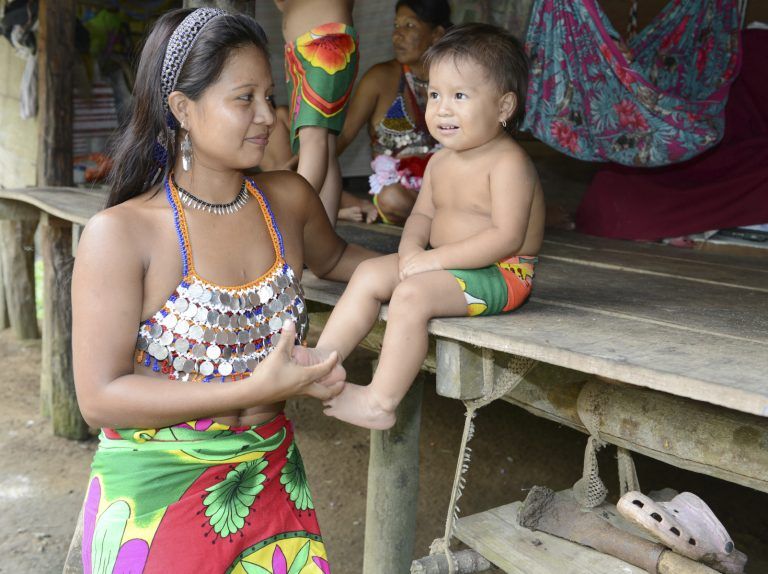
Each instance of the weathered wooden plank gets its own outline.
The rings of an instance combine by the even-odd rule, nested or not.
[[[439,319],[431,321],[428,328],[431,334],[563,367],[673,394],[761,416],[768,416],[768,387],[765,383],[765,374],[768,370],[768,344],[736,337],[717,337],[712,334],[681,328],[673,323],[663,323],[563,302],[538,300],[537,296],[516,313],[507,316]],[[319,280],[307,272],[302,282],[309,299],[329,305],[335,304],[345,284]],[[735,307],[740,302],[729,295],[727,303]],[[385,307],[381,317],[387,317]]]
[[[43,187],[39,188],[6,189],[0,191],[0,203],[9,204],[11,200],[32,206],[57,217],[84,226],[93,215],[105,207],[106,199],[106,191],[102,188],[86,189],[66,187]]]
[[[762,267],[756,268],[750,266],[754,258],[735,257],[725,262],[700,254],[696,259],[684,259],[667,254],[655,253],[629,253],[619,250],[594,247],[588,248],[551,241],[546,243],[540,256],[540,266],[546,267],[550,261],[557,261],[589,267],[595,267],[641,275],[640,279],[652,283],[659,277],[675,277],[681,279],[685,278],[689,283],[701,283],[705,285],[726,286],[736,289],[755,289],[768,292],[768,261],[764,262]]]
[[[683,262],[704,262],[713,264],[732,265],[747,269],[764,270],[766,265],[766,258],[760,256],[761,250],[753,250],[755,255],[745,256],[737,256],[706,252],[696,249],[681,249],[658,243],[652,242],[630,241],[585,235],[569,231],[555,230],[548,229],[545,234],[544,252],[552,242],[576,247],[596,249],[602,251],[614,251],[625,254],[629,263],[636,257],[643,254]]]
[[[651,321],[673,326],[686,331],[694,331],[710,335],[759,341],[768,346],[768,279],[762,288],[749,288],[715,282],[706,283],[673,276],[661,276],[649,277],[630,270],[591,267],[564,261],[548,260],[537,268],[537,276],[533,294],[535,300],[558,303],[599,310],[603,313],[614,313],[644,321]],[[710,344],[700,350],[705,354],[720,343],[713,337]]]
[[[40,335],[37,323],[34,284],[34,235],[38,221],[10,221],[0,220],[0,257],[2,261],[2,278],[10,323],[15,335],[19,339],[38,339]]]
[[[489,511],[461,518],[456,524],[455,533],[457,538],[477,551],[507,573],[516,574],[632,574],[645,574],[644,570],[586,547],[540,532],[534,532],[517,525],[517,516],[521,503],[516,502]]]

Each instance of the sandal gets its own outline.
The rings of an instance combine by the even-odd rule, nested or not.
[[[681,493],[668,502],[657,502],[637,491],[629,491],[617,502],[617,510],[627,519],[638,525],[672,550],[691,559],[703,562],[723,572],[734,574],[742,573],[747,556],[735,549],[733,541],[721,523],[703,500],[690,492]]]

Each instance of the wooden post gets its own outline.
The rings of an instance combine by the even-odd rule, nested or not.
[[[0,254],[0,331],[10,327],[10,320],[8,314],[8,309],[6,300],[5,285],[3,277],[3,267],[2,254]]]
[[[43,349],[45,353],[47,367],[41,376],[41,398],[43,406],[48,404],[55,435],[78,440],[86,439],[89,435],[88,427],[80,413],[75,392],[71,347],[71,281],[74,259],[71,254],[72,240],[72,224],[44,213],[40,216],[44,263],[44,302],[46,311],[43,322]],[[50,394],[43,396],[43,392]]]
[[[19,339],[38,339],[40,335],[37,323],[34,284],[34,235],[37,221],[20,218],[19,220],[0,220],[0,257],[2,261],[2,278],[4,285],[4,296],[7,303],[7,313],[15,336]]]
[[[419,475],[419,435],[421,419],[421,407],[424,375],[420,374],[397,409],[397,423],[388,431],[371,431],[363,570],[364,574],[383,574],[404,573],[409,571],[413,555]]]
[[[70,288],[72,257],[72,244],[71,223],[51,217],[43,216],[42,247],[44,258],[44,309],[41,381],[41,411],[53,419],[54,434],[71,438],[80,439],[87,437],[87,428],[80,415],[74,391],[71,350],[71,317]],[[72,186],[72,150],[73,96],[72,71],[76,55],[74,44],[75,0],[39,0],[39,31],[38,35],[39,101],[38,186]]]

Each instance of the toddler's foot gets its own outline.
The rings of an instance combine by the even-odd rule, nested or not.
[[[340,394],[324,403],[326,407],[323,413],[338,419],[361,427],[378,430],[385,430],[391,428],[396,420],[394,409],[389,410],[382,406],[368,387],[347,383]]]

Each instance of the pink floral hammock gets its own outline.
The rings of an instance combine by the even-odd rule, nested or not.
[[[626,165],[657,166],[684,161],[715,145],[722,138],[724,127],[724,110],[730,85],[738,73],[740,62],[740,20],[738,0],[672,0],[644,30],[624,44],[595,0],[537,0],[534,5],[525,45],[532,61],[524,129],[554,148],[579,159],[590,161],[610,161]]]

